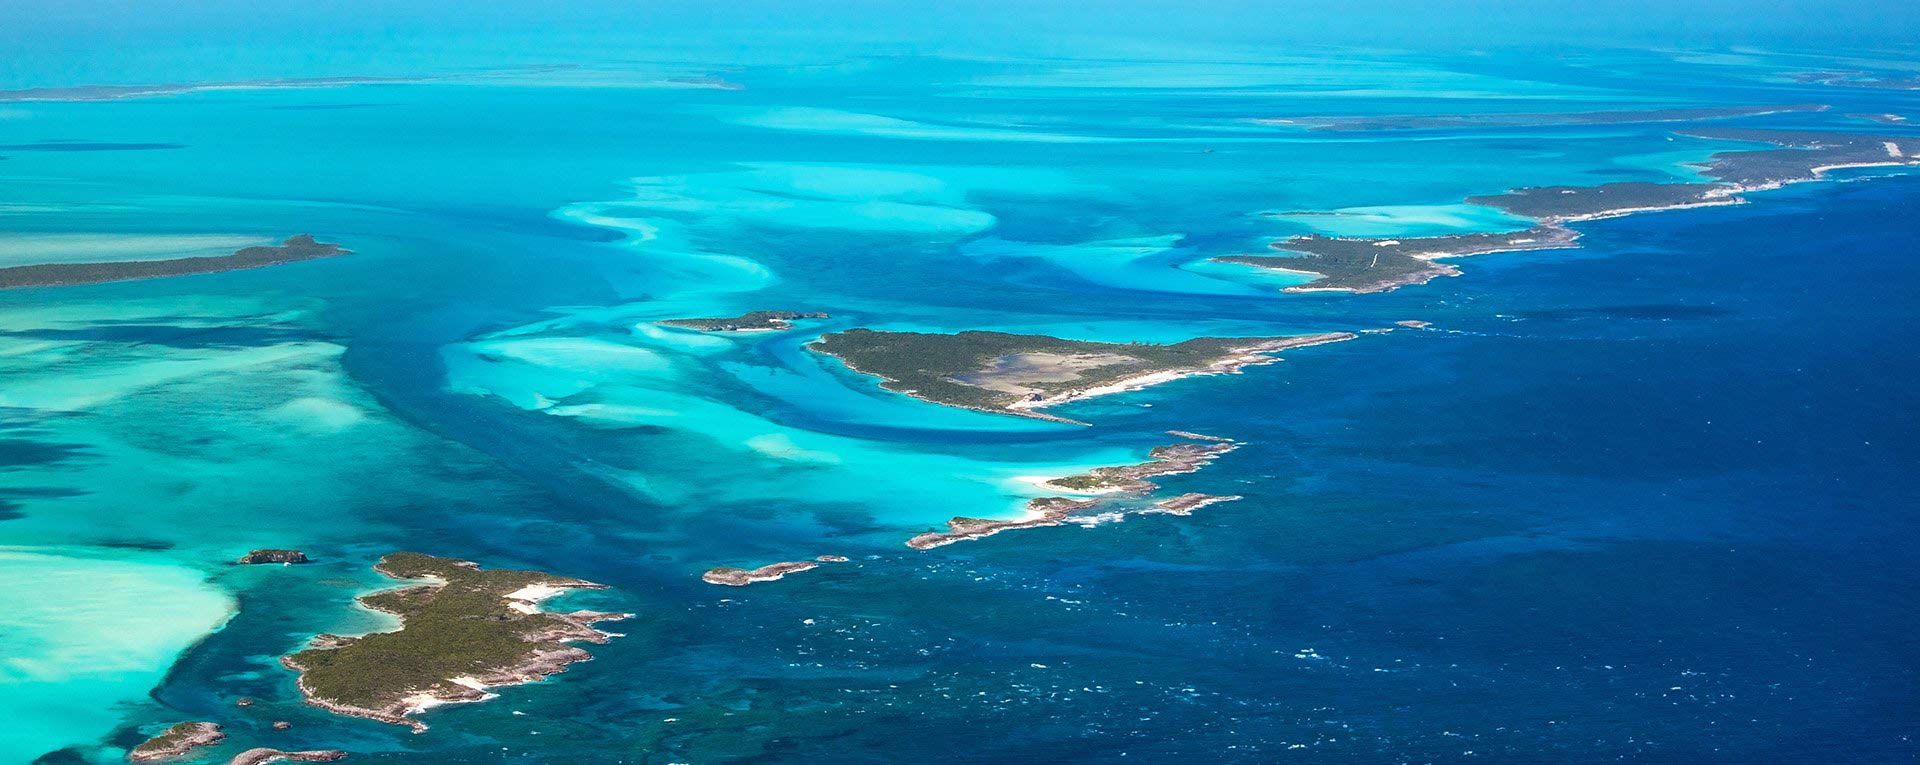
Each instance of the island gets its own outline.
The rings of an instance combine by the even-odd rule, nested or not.
[[[1323,116],[1254,120],[1257,124],[1303,126],[1316,130],[1356,131],[1447,129],[1502,127],[1535,127],[1704,121],[1803,112],[1820,112],[1828,109],[1828,105],[1807,103],[1748,107],[1710,107],[1574,112],[1524,112],[1430,115]]]
[[[398,630],[353,637],[320,634],[309,648],[282,658],[282,663],[299,674],[297,684],[308,703],[342,714],[412,727],[417,734],[427,727],[410,716],[439,704],[489,700],[488,688],[533,682],[560,672],[570,664],[591,659],[591,654],[569,642],[605,643],[614,635],[591,627],[594,622],[632,618],[632,614],[583,611],[556,613],[539,610],[539,601],[570,589],[602,589],[605,585],[533,571],[482,569],[472,562],[403,551],[385,556],[374,569],[390,577],[422,583],[365,595],[358,600],[367,607],[395,615],[403,622]]]
[[[733,317],[669,319],[656,322],[665,326],[711,332],[750,332],[781,331],[793,328],[793,320],[830,318],[827,313],[760,310]]]
[[[1335,291],[1365,293],[1385,291],[1408,285],[1423,284],[1438,277],[1459,275],[1459,269],[1438,260],[1496,252],[1555,249],[1575,246],[1578,234],[1561,226],[1541,226],[1514,233],[1475,233],[1424,237],[1384,238],[1331,237],[1318,235],[1297,236],[1271,244],[1272,249],[1296,254],[1285,256],[1220,256],[1211,260],[1319,276],[1313,281],[1284,288],[1286,292]]]
[[[340,750],[323,750],[285,751],[271,748],[261,747],[244,751],[229,760],[228,765],[264,765],[268,763],[284,761],[299,762],[332,762],[345,758],[347,753]]]
[[[1074,512],[1100,505],[1099,500],[1044,497],[1030,500],[1022,518],[1007,520],[998,520],[967,517],[955,517],[949,520],[945,531],[923,533],[912,537],[905,543],[909,547],[920,550],[926,550],[960,541],[980,538],[1010,530],[1062,525]]]
[[[1731,187],[1730,192],[1768,190],[1788,184],[1819,180],[1829,172],[1838,169],[1920,165],[1920,137],[1810,131],[1792,131],[1719,128],[1686,130],[1683,135],[1699,138],[1773,144],[1780,148],[1723,152],[1716,154],[1701,167],[1701,172]]]
[[[1591,186],[1550,186],[1515,189],[1501,194],[1468,197],[1465,202],[1498,208],[1511,214],[1552,223],[1592,220],[1641,212],[1738,203],[1725,187],[1718,184],[1688,183],[1618,182]]]
[[[169,83],[146,85],[88,85],[0,89],[0,101],[28,102],[33,101],[107,101],[175,95],[214,90],[324,88],[359,85],[421,82],[424,78],[412,77],[306,77],[302,78],[268,78],[245,80]]]
[[[1882,124],[1901,124],[1908,121],[1905,116],[1892,113],[1855,113],[1846,115],[1850,118]]]
[[[310,563],[310,559],[301,550],[287,549],[257,549],[251,551],[236,561],[239,565],[279,564],[288,565]]]
[[[1135,465],[1100,467],[1081,474],[1048,480],[1040,484],[1044,488],[1091,494],[1118,493],[1142,494],[1159,488],[1146,478],[1194,472],[1209,464],[1219,456],[1239,447],[1231,441],[1209,441],[1200,443],[1182,443],[1159,446],[1149,450],[1149,460]]]
[[[704,75],[702,76],[678,77],[670,78],[665,81],[670,84],[687,87],[713,89],[731,91],[739,91],[746,90],[746,86],[729,80],[719,75]]]
[[[781,562],[750,569],[723,567],[714,568],[703,573],[702,579],[708,583],[727,586],[745,586],[759,582],[779,580],[787,575],[818,568],[821,564],[847,562],[847,557],[834,555],[821,555],[810,561],[799,561]]]
[[[1877,75],[1860,71],[1817,71],[1794,74],[1794,80],[1801,83],[1872,89],[1905,90],[1920,90],[1920,76],[1904,75],[1889,76]]]
[[[1068,423],[1085,424],[1036,411],[1074,400],[1143,388],[1190,376],[1236,373],[1243,367],[1277,361],[1274,352],[1351,339],[1357,335],[1345,332],[1275,337],[1233,337],[1199,338],[1171,344],[1097,342],[987,331],[967,331],[951,334],[855,329],[824,335],[807,348],[837,358],[853,371],[882,379],[881,387],[930,402],[991,413],[1016,415]]]
[[[172,726],[130,750],[126,758],[134,762],[152,762],[182,757],[196,748],[216,745],[226,738],[219,725],[209,722],[184,722]]]
[[[1549,186],[1518,188],[1498,194],[1471,196],[1465,202],[1492,207],[1534,221],[1534,227],[1513,233],[1473,233],[1420,238],[1296,236],[1270,244],[1272,249],[1295,254],[1287,256],[1251,255],[1218,256],[1210,260],[1319,276],[1311,282],[1282,289],[1289,292],[1340,291],[1361,293],[1386,291],[1460,273],[1455,266],[1434,262],[1438,259],[1492,253],[1576,247],[1579,234],[1566,224],[1645,212],[1738,204],[1746,201],[1740,194],[1822,179],[1831,171],[1848,168],[1920,166],[1920,137],[1828,132],[1730,128],[1694,128],[1677,132],[1686,137],[1767,144],[1772,148],[1715,152],[1696,169],[1710,181],[1677,183],[1619,182],[1587,186]]]
[[[288,238],[279,245],[246,247],[226,256],[209,256],[143,261],[112,261],[35,264],[0,268],[0,289],[80,285],[161,278],[260,268],[301,261],[334,257],[351,253],[336,244],[317,242],[312,235],[300,234]]]
[[[908,547],[924,550],[1013,530],[1064,525],[1089,510],[1113,511],[1116,516],[1131,512],[1154,512],[1186,515],[1209,504],[1237,500],[1241,497],[1188,493],[1157,501],[1145,507],[1130,507],[1130,503],[1161,489],[1147,478],[1195,472],[1239,445],[1228,439],[1181,431],[1167,432],[1189,441],[1151,448],[1148,460],[1132,465],[1099,467],[1080,474],[1042,481],[1039,487],[1081,495],[1040,497],[1029,500],[1021,517],[1002,520],[955,516],[947,522],[945,530],[920,533],[906,541]]]

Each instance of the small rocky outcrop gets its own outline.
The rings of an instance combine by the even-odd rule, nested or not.
[[[304,564],[312,561],[300,550],[290,549],[256,549],[241,557],[237,562],[243,565],[282,564]]]

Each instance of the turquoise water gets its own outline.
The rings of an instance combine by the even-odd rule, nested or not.
[[[1207,262],[1295,234],[1420,236],[1528,225],[1460,199],[1523,185],[1682,180],[1721,144],[1636,125],[1350,133],[1261,124],[1266,118],[1832,103],[1832,111],[1756,117],[1739,125],[1862,129],[1844,113],[1920,112],[1916,95],[1792,83],[1777,74],[1821,59],[1584,51],[1574,54],[1215,51],[1174,59],[1099,47],[1079,57],[753,53],[738,67],[581,46],[574,71],[515,68],[549,59],[479,44],[409,61],[308,61],[296,69],[153,54],[145,69],[62,68],[52,50],[7,73],[9,86],[343,74],[444,76],[421,83],[197,91],[139,100],[0,104],[0,264],[188,254],[309,232],[355,251],[339,259],[151,282],[0,292],[0,719],[0,762],[106,762],[171,721],[214,719],[242,746],[343,747],[357,760],[558,762],[792,760],[1271,761],[1296,753],[1330,759],[1772,759],[1912,757],[1913,489],[1912,340],[1916,181],[1883,171],[1760,195],[1747,207],[1644,216],[1588,225],[1585,250],[1468,258],[1462,277],[1385,295],[1282,294],[1304,277]],[[317,632],[384,628],[351,598],[381,584],[370,563],[399,548],[586,577],[614,587],[576,600],[640,613],[591,663],[488,703],[433,710],[423,735],[305,707],[275,659]],[[996,330],[1120,342],[1383,328],[1406,318],[1437,323],[1286,354],[1285,362],[1062,407],[1085,427],[946,409],[885,391],[803,346],[834,329]],[[1188,517],[1134,516],[913,552],[902,541],[955,515],[1014,517],[1042,479],[1141,459],[1171,428],[1234,437],[1247,446],[1169,488],[1246,496]],[[714,337],[654,322],[759,309],[823,310],[834,317],[785,332]],[[827,554],[855,560],[742,591],[701,584],[701,570]],[[300,547],[315,565],[239,569],[226,563],[253,547]],[[744,90],[683,87],[668,80],[716,72]],[[41,151],[43,141],[93,141],[93,150]]]

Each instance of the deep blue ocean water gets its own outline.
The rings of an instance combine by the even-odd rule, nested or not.
[[[1920,178],[1876,170],[1754,195],[1752,204],[1582,223],[1583,249],[1465,258],[1462,276],[1381,295],[1280,294],[1287,279],[1202,264],[1288,234],[1424,235],[1525,225],[1460,199],[1528,184],[1679,180],[1722,143],[1676,137],[1665,124],[1321,134],[1249,121],[1282,116],[1556,111],[1823,102],[1830,111],[1751,118],[1740,125],[1902,132],[1845,114],[1920,111],[1914,94],[1794,83],[1779,76],[1808,58],[1594,51],[1561,56],[1360,53],[1247,60],[869,58],[728,68],[603,58],[588,69],[317,89],[216,90],[128,101],[0,103],[0,266],[316,234],[356,254],[278,268],[152,282],[0,292],[0,634],[0,737],[0,761],[107,762],[167,723],[204,718],[227,726],[229,747],[343,748],[358,762],[1026,761],[1904,761],[1917,755],[1915,520]],[[351,600],[384,582],[368,566],[398,548],[579,576],[613,586],[568,602],[638,613],[592,661],[488,703],[431,710],[426,735],[306,708],[276,659],[318,632],[387,628]],[[1087,429],[953,410],[889,394],[802,347],[833,329],[1007,330],[1116,341],[1382,328],[1409,318],[1434,324],[1286,354],[1282,363],[1062,407]],[[1168,488],[1245,496],[1195,513],[1013,532],[922,553],[900,543],[954,515],[1011,516],[1035,490],[1019,478],[1136,461],[1174,429],[1230,436],[1246,446]],[[653,320],[763,309],[827,310],[834,318],[791,333],[722,338],[663,330]],[[701,570],[825,555],[855,560],[739,591],[701,583]],[[301,547],[320,562],[297,568],[231,568],[224,561],[269,545]],[[664,78],[715,71],[746,90],[670,88]],[[131,81],[188,81],[246,74],[155,69]],[[46,141],[92,141],[93,151],[46,151]]]

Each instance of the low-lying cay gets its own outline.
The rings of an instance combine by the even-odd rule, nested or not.
[[[243,248],[230,255],[151,260],[35,264],[0,268],[0,289],[33,287],[70,286],[182,276],[259,268],[301,261],[340,256],[351,252],[335,244],[317,242],[310,234],[291,236],[278,246],[258,246]]]
[[[823,564],[845,562],[848,558],[836,555],[821,555],[810,561],[797,561],[781,562],[750,569],[727,567],[714,568],[703,573],[702,579],[708,583],[727,586],[746,586],[754,583],[778,580],[788,575],[817,568]]]
[[[816,312],[770,311],[751,311],[735,317],[671,319],[657,322],[662,325],[708,332],[755,332],[780,331],[791,329],[795,320],[829,318],[829,314]]]

